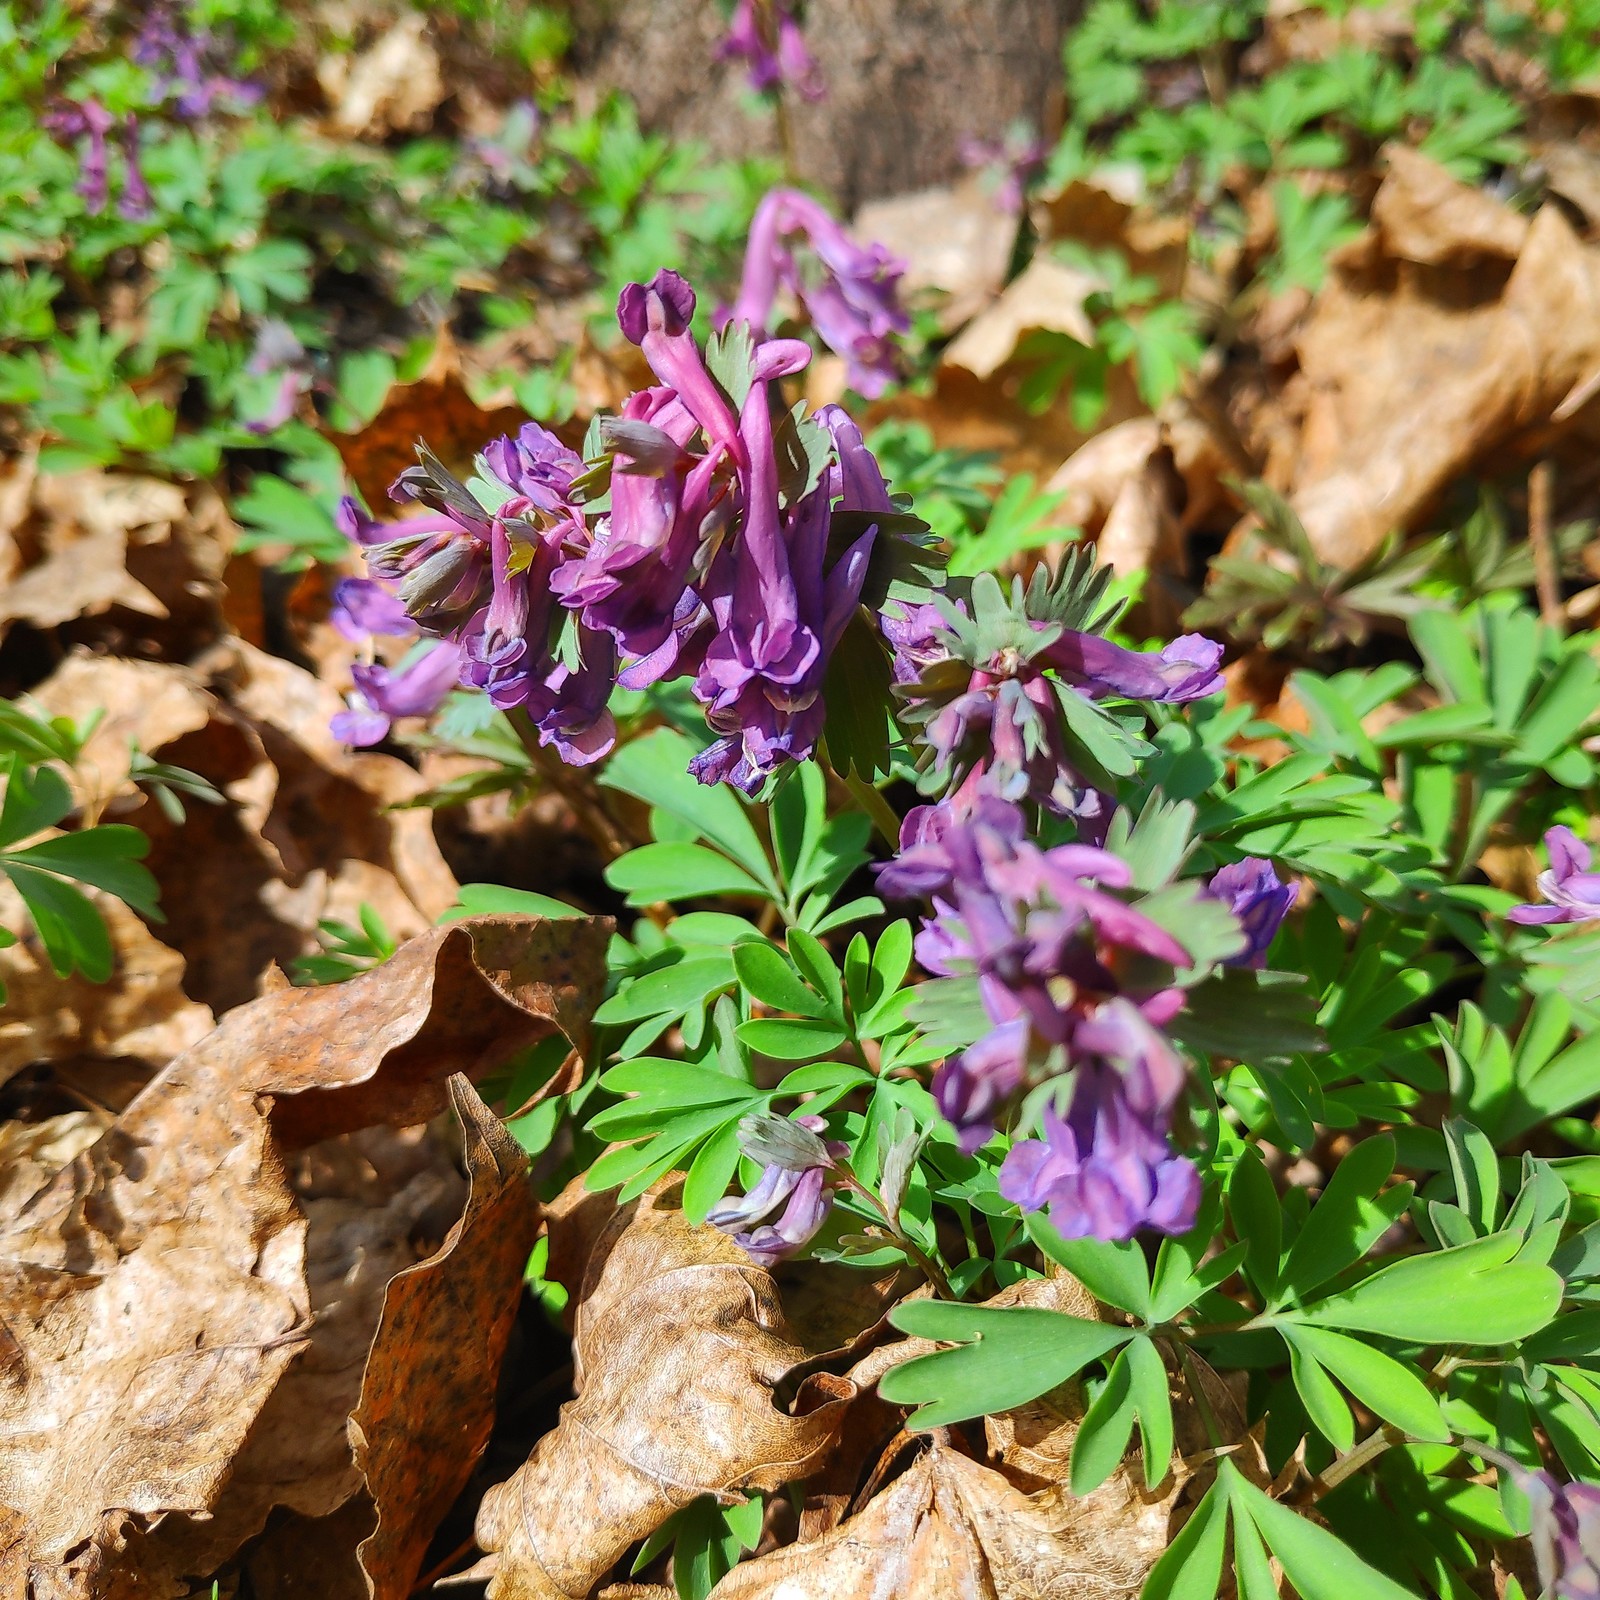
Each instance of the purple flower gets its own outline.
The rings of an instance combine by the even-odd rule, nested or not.
[[[417,630],[396,596],[385,586],[372,579],[346,578],[335,585],[329,621],[346,638],[359,642],[375,635],[401,637],[413,636]]]
[[[1018,213],[1023,209],[1026,186],[1043,168],[1048,152],[1046,144],[1030,133],[1025,124],[1014,124],[1000,141],[968,135],[958,143],[958,154],[963,166],[984,171],[991,185],[994,203],[1001,212]]]
[[[724,736],[690,767],[703,782],[728,781],[750,793],[783,761],[803,759],[811,753],[823,729],[824,707],[820,693],[829,658],[856,609],[877,529],[869,525],[825,572],[831,506],[825,487],[814,490],[790,509],[781,505],[767,377],[757,374],[741,411],[740,438],[747,466],[742,476],[742,527],[737,541],[719,557],[706,587],[715,632],[705,650],[694,688],[712,728]]]
[[[1558,826],[1546,832],[1544,839],[1550,862],[1549,868],[1538,875],[1536,886],[1548,905],[1528,904],[1516,907],[1507,913],[1507,921],[1524,925],[1542,925],[1580,922],[1600,918],[1600,874],[1590,872],[1591,850],[1568,827]]]
[[[740,1199],[726,1198],[706,1216],[711,1225],[730,1234],[758,1265],[769,1266],[794,1254],[815,1235],[831,1210],[832,1198],[827,1186],[829,1172],[846,1147],[835,1141],[823,1141],[826,1123],[821,1116],[803,1115],[792,1119],[787,1127],[783,1118],[746,1119],[740,1133],[752,1132],[751,1124],[760,1123],[765,1164],[756,1186]],[[782,1207],[776,1222],[765,1221]]]
[[[1225,961],[1225,965],[1259,968],[1265,967],[1268,951],[1284,919],[1296,901],[1296,889],[1279,880],[1271,863],[1259,858],[1248,857],[1217,870],[1207,886],[1207,894],[1227,905],[1238,919],[1247,940],[1244,950]]]
[[[225,43],[209,30],[192,28],[178,6],[158,0],[146,8],[143,21],[130,49],[133,61],[152,70],[156,79],[154,105],[169,105],[173,114],[183,121],[197,121],[208,115],[219,98],[242,106],[254,103],[263,93],[260,86],[229,76],[230,53]]]
[[[1020,1017],[1001,1025],[958,1056],[947,1060],[934,1077],[933,1095],[941,1113],[959,1133],[958,1144],[965,1154],[972,1154],[993,1137],[1000,1110],[1025,1082],[1031,1044],[1027,1021]]]
[[[1547,1472],[1517,1473],[1517,1483],[1530,1500],[1532,1516],[1531,1540],[1544,1593],[1560,1600],[1600,1600],[1600,1486],[1584,1483],[1560,1484]]]
[[[1224,647],[1198,634],[1184,635],[1154,654],[1125,649],[1096,634],[1067,630],[1042,653],[1042,659],[1057,670],[1061,677],[1094,699],[1109,696],[1163,703],[1181,703],[1205,698],[1224,687],[1219,669]]]
[[[1019,1141],[1006,1156],[998,1178],[1001,1194],[1027,1212],[1049,1208],[1051,1222],[1066,1238],[1091,1237],[1109,1241],[1127,1240],[1144,1227],[1166,1234],[1184,1233],[1195,1224],[1202,1186],[1194,1163],[1170,1152],[1163,1129],[1134,1111],[1119,1077],[1105,1069],[1079,1069],[1074,1075],[1071,1110],[1065,1120],[1051,1109],[1044,1113],[1044,1138]]]
[[[355,686],[346,711],[334,717],[330,727],[335,737],[348,744],[367,747],[387,737],[392,721],[404,717],[427,717],[437,710],[458,680],[461,662],[460,650],[448,643],[436,643],[412,654],[397,668],[358,662],[352,669]]]
[[[916,683],[933,663],[949,658],[943,640],[945,623],[937,607],[930,603],[912,605],[898,601],[890,601],[880,617],[881,630],[893,653],[892,676],[896,684]]]
[[[733,409],[705,366],[704,359],[689,327],[697,301],[694,291],[680,275],[663,268],[647,285],[636,283],[626,285],[618,300],[618,321],[626,339],[639,346],[660,382],[671,389],[714,447],[738,452],[738,424]]]
[[[739,295],[729,319],[749,323],[758,339],[765,338],[780,287],[795,295],[824,344],[847,361],[849,383],[866,398],[877,398],[895,376],[893,338],[910,330],[910,319],[898,301],[898,287],[905,265],[877,243],[859,247],[821,204],[796,190],[778,188],[765,195],[752,222]],[[798,258],[785,240],[796,233],[805,237],[810,250]]]
[[[96,99],[90,98],[80,102],[66,101],[49,108],[43,119],[43,127],[60,142],[75,145],[81,139],[87,141],[82,156],[82,170],[76,189],[91,214],[98,215],[105,210],[109,193],[109,150],[107,135],[115,125],[115,119]]]
[[[140,133],[138,121],[131,113],[123,118],[119,134],[124,158],[124,176],[123,189],[118,201],[118,213],[127,221],[145,220],[153,210],[153,199],[140,164]]]
[[[757,92],[766,92],[785,82],[791,85],[807,100],[818,101],[826,96],[826,86],[816,62],[807,49],[800,29],[783,0],[737,0],[725,35],[718,48],[717,59],[744,61],[751,86]],[[762,24],[766,24],[772,29],[770,35]]]

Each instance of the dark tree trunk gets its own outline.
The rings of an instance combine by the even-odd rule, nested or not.
[[[1083,0],[809,0],[803,11],[804,35],[828,82],[828,97],[817,105],[786,95],[797,174],[826,188],[850,211],[865,200],[948,181],[960,173],[959,145],[964,134],[996,138],[1015,120],[1052,134],[1060,118],[1061,41]],[[702,141],[721,157],[778,149],[772,115],[751,103],[740,66],[712,60],[726,23],[717,0],[574,0],[576,62],[583,77],[598,87],[623,89],[636,100],[644,125]]]

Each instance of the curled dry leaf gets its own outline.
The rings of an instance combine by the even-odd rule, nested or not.
[[[481,1074],[556,1027],[581,1042],[602,974],[607,923],[506,917],[465,920],[413,942],[385,966],[331,990],[281,990],[239,1009],[153,1081],[110,1129],[54,1176],[0,1235],[0,1301],[6,1308],[0,1412],[1,1571],[24,1575],[38,1595],[170,1594],[182,1573],[214,1570],[194,1557],[181,1564],[186,1537],[208,1519],[254,1533],[290,1472],[281,1462],[298,1438],[304,1451],[294,1481],[328,1470],[319,1492],[335,1504],[359,1483],[352,1464],[328,1465],[325,1430],[359,1395],[361,1361],[344,1365],[350,1343],[363,1355],[384,1286],[350,1282],[373,1230],[340,1242],[334,1213],[321,1285],[308,1288],[307,1217],[285,1175],[281,1150],[378,1123],[414,1124],[442,1110],[449,1073]],[[337,1350],[317,1345],[309,1323],[315,1302],[335,1327],[333,1283],[367,1298],[369,1323],[352,1312]],[[464,1346],[503,1315],[503,1301],[460,1303],[461,1278],[443,1273],[439,1293],[461,1311],[455,1341]],[[327,1364],[295,1386],[308,1410],[276,1418],[269,1407],[286,1373],[315,1348]],[[438,1197],[407,1184],[378,1233],[390,1239],[411,1228]],[[401,1330],[379,1372],[396,1372],[425,1347]],[[236,1480],[247,1509],[228,1505]]]
[[[648,1536],[673,1512],[704,1493],[729,1502],[743,1490],[770,1489],[810,1473],[829,1447],[848,1401],[836,1385],[803,1385],[792,1415],[773,1405],[772,1388],[807,1353],[790,1339],[772,1278],[716,1229],[690,1226],[664,1198],[647,1196],[631,1213],[622,1212],[594,1248],[575,1322],[575,1398],[563,1407],[558,1426],[511,1479],[487,1493],[477,1519],[478,1543],[492,1555],[491,1600],[574,1600],[587,1594],[632,1543]]]
[[[446,96],[438,55],[429,37],[427,16],[418,12],[391,18],[374,43],[357,54],[335,53],[325,57],[317,66],[318,83],[332,104],[330,120],[333,133],[347,138],[369,134],[380,138],[394,131],[424,127]]]
[[[32,454],[15,462],[0,494],[0,634],[18,620],[45,629],[108,613],[122,614],[122,642],[189,655],[221,629],[222,579],[235,531],[214,492],[202,485],[190,491],[160,479],[93,470],[62,474],[36,473]]]
[[[1085,308],[1086,298],[1104,285],[1097,274],[1039,255],[1009,285],[990,308],[972,321],[944,352],[943,363],[964,368],[979,378],[990,378],[1011,359],[1025,334],[1036,331],[1060,333],[1086,346],[1095,343],[1095,329]]]
[[[184,958],[154,938],[142,920],[116,899],[97,890],[86,890],[110,931],[115,966],[107,984],[95,984],[77,974],[59,979],[34,939],[20,898],[8,883],[0,882],[0,925],[18,936],[18,942],[0,951],[0,978],[9,994],[0,1018],[0,1084],[31,1066],[52,1062],[73,1078],[106,1062],[128,1063],[148,1077],[204,1035],[213,1024],[210,1008],[189,999],[183,991]]]
[[[925,1600],[1130,1600],[1167,1544],[1170,1513],[1167,1496],[1146,1497],[1120,1472],[1088,1497],[1076,1498],[1060,1483],[1031,1495],[1014,1488],[1003,1475],[936,1443],[864,1508],[817,1542],[791,1545],[734,1568],[713,1591],[713,1600],[875,1600],[883,1596],[912,1596]]]
[[[1530,221],[1484,191],[1455,179],[1440,165],[1411,148],[1396,143],[1385,150],[1389,170],[1373,201],[1372,221],[1387,256],[1428,265],[1469,266],[1485,258],[1515,261],[1526,242]]]

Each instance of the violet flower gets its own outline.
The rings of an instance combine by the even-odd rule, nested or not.
[[[1183,635],[1155,653],[1128,650],[1098,635],[1068,629],[1041,653],[1041,659],[1056,669],[1060,676],[1093,699],[1112,697],[1173,704],[1205,698],[1224,687],[1219,669],[1224,646],[1197,634]]]
[[[377,744],[387,736],[393,721],[403,717],[427,717],[434,713],[457,684],[462,660],[457,647],[444,641],[421,648],[394,669],[380,664],[357,663],[351,670],[355,685],[346,711],[335,716],[330,726],[335,738],[357,747]]]
[[[124,178],[122,192],[118,200],[118,212],[125,220],[136,221],[147,219],[154,209],[153,198],[140,164],[140,132],[137,119],[130,113],[123,119],[119,134],[124,160]]]
[[[155,0],[147,9],[130,51],[133,61],[152,70],[156,80],[156,105],[167,105],[180,120],[192,122],[206,117],[220,98],[242,106],[254,103],[264,93],[260,86],[228,75],[230,53],[224,41],[208,29],[195,29],[172,0]]]
[[[398,637],[413,636],[417,630],[398,598],[390,589],[373,579],[345,578],[335,585],[329,619],[338,632],[352,641],[360,642],[374,635]]]
[[[706,1216],[709,1224],[731,1235],[758,1265],[769,1267],[797,1252],[817,1233],[832,1207],[832,1196],[827,1186],[829,1173],[846,1148],[840,1142],[821,1139],[827,1124],[821,1116],[804,1115],[790,1119],[775,1117],[746,1118],[741,1124],[742,1139],[765,1164],[757,1185],[741,1198],[726,1197]],[[779,1212],[775,1222],[765,1220]]]
[[[43,126],[59,142],[76,147],[79,140],[85,141],[82,153],[82,169],[76,189],[91,214],[98,215],[104,211],[109,197],[109,148],[107,136],[115,125],[115,119],[96,99],[90,98],[80,102],[68,101],[60,102],[47,110],[42,120]]]
[[[910,318],[899,303],[898,291],[905,264],[879,244],[857,245],[821,203],[796,190],[777,188],[765,195],[752,220],[739,295],[728,320],[748,322],[758,339],[766,337],[780,288],[794,295],[823,342],[848,363],[848,383],[867,399],[879,397],[896,375],[893,340],[910,330]],[[798,257],[786,240],[801,235],[810,248]]]
[[[1520,925],[1545,925],[1581,922],[1600,918],[1600,875],[1589,871],[1592,857],[1590,848],[1565,826],[1556,826],[1546,832],[1544,839],[1550,862],[1550,867],[1538,875],[1537,887],[1547,904],[1524,904],[1507,912],[1507,920]]]
[[[1562,1600],[1600,1600],[1600,1486],[1584,1483],[1559,1484],[1548,1472],[1516,1473],[1517,1482],[1530,1501],[1532,1517],[1531,1541],[1544,1594]]]
[[[778,340],[757,352],[757,374],[741,411],[740,436],[747,468],[742,476],[742,527],[737,541],[720,558],[707,588],[714,629],[694,685],[711,727],[725,736],[697,758],[690,768],[702,782],[728,781],[750,793],[782,762],[809,757],[822,731],[825,715],[821,691],[829,659],[858,604],[877,528],[871,523],[825,572],[831,506],[827,489],[821,486],[789,509],[781,505],[768,390],[773,365],[791,342]]]
[[[1225,961],[1225,965],[1265,968],[1268,951],[1283,921],[1297,899],[1295,887],[1282,883],[1270,862],[1259,858],[1248,857],[1217,870],[1209,881],[1206,893],[1230,907],[1246,936],[1245,949]]]
[[[1201,1179],[1192,1161],[1172,1153],[1159,1120],[1135,1114],[1117,1076],[1103,1069],[1079,1069],[1074,1075],[1071,1108],[1065,1120],[1052,1109],[1044,1113],[1044,1138],[1019,1141],[1007,1154],[998,1179],[1001,1194],[1027,1212],[1049,1208],[1052,1223],[1064,1237],[1124,1241],[1146,1228],[1165,1234],[1180,1234],[1193,1227],[1201,1197]]]
[[[826,96],[826,84],[817,65],[805,44],[802,32],[783,0],[737,0],[727,30],[715,53],[718,60],[739,60],[745,64],[750,85],[758,93],[766,92],[786,83],[795,88],[806,100],[819,101]],[[764,20],[772,25],[771,37],[763,29]]]
[[[1043,169],[1049,148],[1023,124],[1013,124],[1002,139],[997,140],[968,135],[958,142],[958,156],[965,167],[983,171],[992,187],[992,198],[997,209],[1008,214],[1020,213],[1024,205],[1026,185]]]

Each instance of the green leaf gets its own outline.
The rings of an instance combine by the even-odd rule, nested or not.
[[[107,983],[115,966],[110,935],[96,907],[77,889],[57,876],[5,859],[0,864],[23,900],[57,976],[65,979],[76,969],[94,983]]]
[[[1030,1237],[1048,1257],[1071,1272],[1097,1298],[1145,1320],[1150,1317],[1150,1277],[1147,1263],[1139,1241],[1107,1242],[1091,1238],[1065,1239],[1046,1219],[1042,1211],[1026,1214],[1022,1220]]]
[[[1121,1461],[1127,1450],[1136,1416],[1131,1386],[1128,1348],[1124,1348],[1115,1359],[1105,1382],[1084,1415],[1072,1445],[1070,1471],[1071,1492],[1077,1497],[1087,1495],[1104,1483]]]
[[[1339,1452],[1350,1450],[1354,1441],[1354,1421],[1348,1406],[1318,1361],[1298,1339],[1298,1329],[1291,1325],[1283,1325],[1280,1329],[1289,1345],[1293,1383],[1312,1422]]]
[[[1301,1298],[1358,1260],[1399,1213],[1410,1194],[1409,1186],[1402,1186],[1398,1209],[1386,1209],[1373,1199],[1394,1169],[1395,1141],[1386,1134],[1368,1140],[1350,1150],[1336,1166],[1333,1173],[1289,1253],[1282,1270],[1281,1283]]]
[[[672,965],[659,968],[624,983],[619,992],[596,1010],[593,1020],[604,1025],[627,1023],[661,1015],[681,1016],[691,1008],[699,1008],[709,996],[727,988],[733,980],[732,966],[726,952],[708,956],[694,955]]]
[[[844,1013],[844,993],[841,973],[828,952],[816,938],[802,928],[793,928],[787,938],[789,955],[805,979],[827,1002],[827,1016],[843,1021]]]
[[[1492,1345],[1510,1343],[1534,1333],[1550,1321],[1560,1302],[1563,1286],[1558,1275],[1545,1266],[1513,1259],[1523,1240],[1508,1231],[1461,1247],[1407,1258],[1383,1268],[1350,1289],[1297,1312],[1280,1314],[1283,1320],[1378,1334],[1418,1344],[1463,1343]]]
[[[3,805],[0,805],[0,848],[4,848],[58,823],[72,810],[71,792],[63,776],[51,766],[29,767],[19,755],[10,755],[0,766],[7,780]]]
[[[806,1060],[828,1054],[844,1042],[847,1036],[843,1028],[824,1020],[757,1019],[740,1024],[736,1030],[738,1038],[754,1052],[779,1060]]]
[[[624,854],[606,868],[606,882],[625,893],[629,906],[646,906],[657,902],[711,897],[724,894],[746,894],[760,898],[770,898],[769,891],[755,877],[720,852],[703,845],[684,843],[659,843],[640,847]]]
[[[687,1221],[694,1226],[701,1224],[709,1211],[727,1192],[739,1167],[740,1153],[737,1122],[730,1122],[705,1142],[691,1164],[682,1190],[681,1207]]]
[[[912,1359],[884,1375],[878,1392],[893,1404],[918,1406],[907,1425],[916,1429],[932,1428],[1015,1408],[1075,1376],[1089,1362],[1129,1341],[1132,1330],[1041,1309],[970,1306],[931,1301],[908,1301],[896,1306],[889,1319],[895,1327],[913,1336],[958,1343],[956,1348]]]
[[[1152,1340],[1141,1336],[1127,1347],[1131,1388],[1140,1428],[1146,1487],[1154,1489],[1170,1472],[1174,1440],[1174,1427],[1168,1376],[1160,1354]]]
[[[162,920],[156,903],[160,890],[152,874],[138,862],[149,852],[149,840],[141,830],[127,825],[111,824],[66,834],[12,852],[3,858],[4,865],[24,864],[65,876],[109,892],[146,917]]]
[[[1217,1482],[1210,1488],[1151,1571],[1141,1592],[1140,1600],[1213,1600],[1220,1583],[1229,1506],[1227,1488],[1237,1474],[1225,1460],[1219,1469]]]
[[[732,956],[734,969],[744,990],[764,1004],[778,1010],[796,1013],[804,1018],[824,1018],[830,1009],[823,997],[807,986],[784,956],[770,945],[747,943],[734,948]]]
[[[490,884],[463,884],[457,890],[457,903],[446,910],[438,920],[446,922],[479,915],[521,914],[552,918],[570,918],[582,916],[582,912],[567,903],[547,895]]]
[[[1264,1298],[1270,1301],[1277,1292],[1282,1230],[1281,1208],[1276,1189],[1256,1148],[1246,1145],[1230,1177],[1227,1192],[1227,1206],[1236,1237],[1247,1243],[1245,1270]]]
[[[1388,1577],[1365,1563],[1339,1537],[1273,1500],[1231,1470],[1228,1489],[1236,1514],[1249,1517],[1281,1564],[1301,1600],[1416,1600],[1415,1596]]]
[[[1322,1329],[1285,1325],[1282,1330],[1293,1346],[1300,1349],[1330,1371],[1366,1407],[1416,1437],[1446,1444],[1451,1436],[1441,1414],[1438,1401],[1411,1369],[1364,1342]]]

